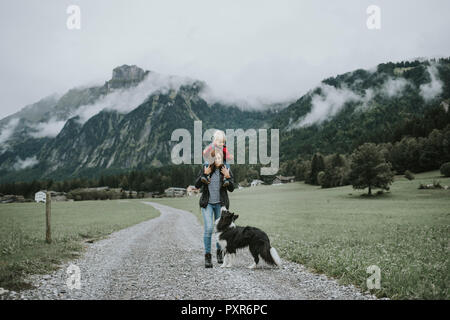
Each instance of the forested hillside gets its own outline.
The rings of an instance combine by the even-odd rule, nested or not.
[[[450,58],[435,60],[422,60],[380,64],[372,70],[357,70],[323,80],[320,84],[287,107],[277,107],[260,110],[245,110],[240,107],[208,102],[203,93],[207,86],[204,82],[160,76],[135,67],[123,66],[115,69],[112,79],[101,86],[71,90],[61,97],[49,97],[0,122],[0,183],[38,180],[53,181],[84,178],[82,185],[99,185],[101,177],[117,177],[109,184],[150,191],[168,186],[184,186],[194,174],[190,171],[185,175],[170,165],[171,135],[174,129],[185,128],[192,132],[195,119],[203,121],[203,129],[212,128],[224,129],[275,128],[280,129],[280,155],[282,162],[281,173],[307,180],[311,173],[311,161],[316,153],[325,158],[325,167],[335,154],[344,157],[347,168],[350,154],[359,146],[367,142],[377,143],[397,174],[409,170],[415,172],[436,169],[449,160]],[[260,178],[258,166],[233,166],[239,181]],[[171,171],[178,172],[182,177],[172,176]],[[45,122],[50,118],[54,122]]]

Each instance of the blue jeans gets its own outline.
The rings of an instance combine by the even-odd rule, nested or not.
[[[215,221],[220,218],[221,212],[221,203],[215,204],[208,204],[206,208],[201,208],[202,215],[204,220],[204,241],[205,253],[211,253],[211,245],[212,235],[214,228]],[[216,244],[218,250],[222,249],[221,248],[218,242]]]

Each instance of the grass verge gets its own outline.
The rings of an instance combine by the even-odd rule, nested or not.
[[[155,217],[159,216],[159,212],[150,206],[137,201],[128,201],[119,200],[113,201],[59,202],[52,202],[52,244],[45,243],[45,204],[28,203],[20,204],[8,204],[0,205],[0,287],[10,290],[18,291],[22,289],[30,288],[30,284],[23,280],[30,274],[44,274],[56,269],[63,262],[78,257],[86,245],[85,242],[98,240],[116,231]]]
[[[450,185],[450,179],[441,177],[436,171],[416,175],[416,179],[411,181],[397,176],[390,192],[379,196],[368,197],[362,196],[363,192],[353,190],[350,186],[327,189],[296,183],[278,186],[263,186],[238,190],[230,194],[231,210],[241,215],[236,224],[256,226],[266,231],[283,258],[306,265],[313,271],[323,273],[338,279],[342,284],[353,284],[367,291],[366,281],[369,276],[366,272],[367,266],[376,265],[381,269],[381,289],[371,291],[379,297],[387,297],[395,299],[450,299],[449,291],[450,279],[449,261],[450,207],[450,190],[418,190],[420,183],[429,184],[438,179],[442,185]],[[187,198],[153,199],[153,201],[192,212],[202,221],[198,203],[198,197]]]

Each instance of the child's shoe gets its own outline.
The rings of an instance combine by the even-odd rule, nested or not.
[[[203,182],[205,184],[210,184],[210,178],[205,175],[204,174],[201,178],[201,182]]]

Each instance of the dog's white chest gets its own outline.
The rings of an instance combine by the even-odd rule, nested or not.
[[[217,240],[222,250],[225,250],[227,246],[227,241],[225,240],[221,240],[220,238],[221,232],[220,232],[216,234]]]

